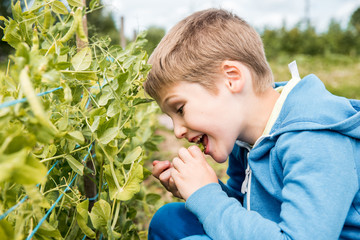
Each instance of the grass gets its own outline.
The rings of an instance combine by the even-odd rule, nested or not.
[[[299,70],[300,76],[303,77],[312,73],[318,76],[322,80],[329,91],[336,95],[345,96],[343,97],[360,99],[360,57],[350,57],[341,55],[315,56],[310,56],[298,55],[293,57],[283,56],[277,58],[269,61],[271,67],[274,73],[275,81],[285,81],[290,80],[291,76],[287,66],[291,61],[296,60]]]

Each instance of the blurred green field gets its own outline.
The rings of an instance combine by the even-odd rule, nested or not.
[[[287,64],[294,60],[296,60],[300,75],[302,77],[312,73],[318,76],[324,83],[329,91],[336,95],[344,96],[344,97],[360,99],[360,57],[352,57],[341,55],[330,55],[326,57],[320,56],[310,56],[298,55],[293,57],[283,56],[269,61],[271,67],[274,73],[275,81],[288,81],[291,77]]]

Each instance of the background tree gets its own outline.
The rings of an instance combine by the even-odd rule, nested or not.
[[[0,31],[0,62],[6,61],[7,56],[9,55],[12,50],[12,49],[8,44],[7,42],[1,41],[1,40],[3,37],[4,36],[3,31]],[[6,18],[9,16],[11,16],[11,1],[9,0],[2,0],[0,3],[0,16],[2,16]],[[0,22],[0,25],[2,25],[2,22]]]
[[[360,6],[352,15],[350,19],[350,25],[356,29],[357,33],[360,33]]]
[[[88,23],[88,33],[90,37],[95,35],[99,37],[107,37],[107,36],[111,38],[111,44],[114,44],[119,45],[120,43],[120,35],[118,30],[115,25],[112,14],[110,12],[104,11],[104,8],[103,8],[87,15]]]
[[[147,33],[146,38],[148,41],[144,47],[144,50],[150,55],[156,47],[165,34],[165,29],[160,27],[154,26],[152,26],[147,29]]]

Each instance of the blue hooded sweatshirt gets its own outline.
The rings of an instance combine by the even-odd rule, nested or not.
[[[251,150],[245,148],[240,144],[235,146],[229,158],[229,167],[227,172],[230,177],[226,185],[220,182],[206,185],[191,195],[186,202],[186,208],[195,214],[203,225],[206,234],[213,239],[243,239],[260,240],[294,239],[303,240],[360,239],[360,101],[335,96],[328,92],[321,81],[314,75],[309,75],[297,83],[288,94],[270,131],[257,142]],[[246,194],[241,193],[247,165],[252,170],[250,185]]]

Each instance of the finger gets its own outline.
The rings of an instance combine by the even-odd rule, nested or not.
[[[173,192],[172,191],[173,196],[177,197],[178,198],[183,199],[183,198],[178,190],[177,190]]]
[[[176,186],[176,182],[179,175],[179,171],[175,168],[171,168],[169,169],[170,171],[170,175],[173,182],[174,180],[174,182]]]
[[[177,190],[177,189],[174,179],[171,177],[170,177],[168,182],[169,184],[170,189],[174,190],[171,192],[176,192]],[[169,173],[171,176],[170,170]]]
[[[198,159],[204,159],[204,154],[198,146],[194,145],[193,145],[189,147],[188,150],[188,151],[193,158]]]
[[[175,157],[172,162],[174,168],[179,171],[182,167],[184,164],[183,159],[182,161],[179,157]]]
[[[179,149],[178,154],[179,158],[180,158],[185,162],[191,159],[192,158],[193,158],[188,149],[187,149],[183,147]]]
[[[157,178],[159,178],[160,174],[166,170],[166,169],[170,168],[171,165],[169,161],[159,161],[154,167],[153,165],[153,169],[152,174]]]
[[[152,162],[153,167],[154,166],[161,161],[156,160]]]
[[[159,179],[162,184],[167,188],[169,187],[169,181],[171,177],[171,172],[170,168],[164,171],[159,175]]]

